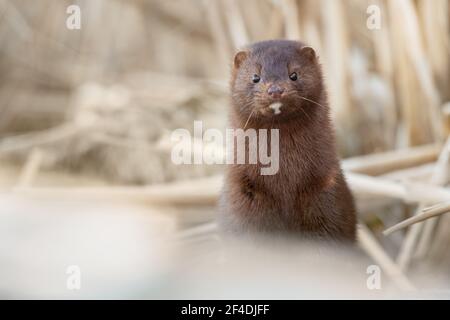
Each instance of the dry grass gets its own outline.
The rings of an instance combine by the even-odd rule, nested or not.
[[[249,42],[273,38],[301,39],[316,49],[323,65],[336,127],[340,154],[346,159],[343,164],[358,202],[361,228],[360,240],[363,250],[386,270],[398,287],[403,289],[420,288],[420,275],[432,271],[447,277],[444,288],[450,288],[448,273],[450,262],[448,251],[450,225],[447,213],[450,198],[448,145],[443,147],[450,130],[450,0],[376,0],[301,0],[127,1],[115,0],[77,1],[82,11],[82,30],[69,31],[65,27],[67,1],[46,0],[31,4],[25,1],[0,0],[0,159],[3,166],[0,170],[1,200],[10,201],[10,195],[23,197],[32,203],[35,197],[54,198],[73,196],[87,201],[115,199],[142,203],[161,213],[177,211],[176,218],[183,239],[201,236],[202,242],[214,233],[214,207],[220,187],[222,166],[175,166],[170,161],[170,132],[178,127],[192,130],[193,120],[203,120],[206,127],[225,129],[228,100],[227,85],[231,58],[237,49]],[[381,30],[369,30],[366,26],[368,4],[377,4],[382,10]],[[407,229],[383,237],[382,230],[397,224],[392,230]],[[0,217],[7,216],[0,207]],[[188,225],[198,228],[184,230]]]

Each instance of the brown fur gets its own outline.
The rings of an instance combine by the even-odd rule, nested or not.
[[[280,137],[279,170],[276,175],[260,175],[260,164],[235,164],[228,167],[220,203],[221,208],[220,221],[224,229],[246,234],[253,231],[257,233],[275,233],[316,238],[355,241],[356,220],[353,199],[341,170],[335,147],[335,140],[320,66],[313,50],[299,42],[283,40],[274,40],[256,43],[235,56],[231,80],[232,105],[230,113],[230,123],[232,128],[253,128],[278,128]],[[266,91],[273,83],[285,89],[280,101],[284,104],[280,114],[275,115],[267,106],[273,101]],[[252,74],[259,74],[262,79],[256,84],[252,82]],[[298,73],[298,81],[292,81],[288,76],[293,72]],[[299,97],[301,96],[315,102],[308,101]]]

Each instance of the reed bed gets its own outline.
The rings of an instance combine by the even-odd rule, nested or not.
[[[214,215],[223,166],[176,166],[170,162],[171,143],[169,134],[176,128],[192,129],[194,120],[203,120],[206,127],[224,129],[227,123],[228,81],[231,60],[235,51],[248,43],[265,39],[284,38],[302,40],[315,48],[323,65],[338,141],[339,150],[348,181],[357,199],[360,227],[359,240],[364,251],[381,266],[401,290],[421,289],[421,275],[436,272],[444,277],[443,288],[450,289],[450,257],[447,248],[450,243],[450,191],[448,187],[450,176],[450,0],[349,0],[345,1],[323,0],[211,0],[67,1],[45,0],[34,3],[0,0],[0,164],[0,185],[4,196],[13,194],[26,198],[71,196],[83,199],[119,199],[157,207],[160,212],[175,211],[190,213],[176,215],[178,236],[187,240],[200,236],[202,241],[215,232]],[[79,31],[65,28],[66,9],[73,1],[81,7],[83,25]],[[374,30],[367,27],[368,9],[372,4],[381,10],[381,28]]]

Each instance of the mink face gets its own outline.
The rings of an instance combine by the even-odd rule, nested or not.
[[[255,123],[261,123],[279,121],[302,117],[307,121],[319,108],[326,108],[320,103],[323,90],[321,69],[313,49],[298,42],[285,40],[259,42],[243,51],[237,53],[234,60],[234,68],[231,82],[232,100],[236,112],[244,121],[249,120]]]

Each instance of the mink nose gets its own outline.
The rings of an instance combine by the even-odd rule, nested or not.
[[[275,85],[271,85],[268,89],[267,92],[271,98],[275,99],[279,99],[283,93],[284,91],[284,89],[279,86]]]

